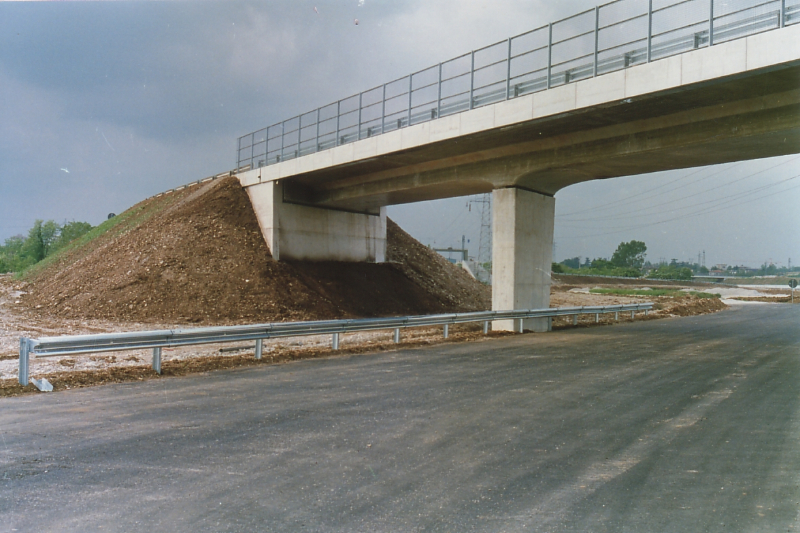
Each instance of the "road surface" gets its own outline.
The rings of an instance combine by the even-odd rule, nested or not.
[[[573,532],[800,531],[800,305],[749,305],[706,316],[633,323],[325,359],[28,396],[0,400],[0,531],[357,531],[496,531]]]

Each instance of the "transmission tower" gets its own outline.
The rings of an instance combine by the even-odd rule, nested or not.
[[[478,263],[485,263],[491,261],[492,257],[492,222],[491,193],[486,193],[479,199],[473,200],[473,203],[481,204],[481,224],[478,254]]]

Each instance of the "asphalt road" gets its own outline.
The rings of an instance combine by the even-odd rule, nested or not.
[[[495,531],[602,532],[799,531],[800,521],[800,306],[754,304],[707,316],[642,322],[357,356],[334,358],[0,400],[0,532],[8,531]]]

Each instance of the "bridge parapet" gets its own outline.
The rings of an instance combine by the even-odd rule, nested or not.
[[[479,49],[243,136],[238,139],[236,170],[241,172],[279,163],[455,114],[610,73],[672,56],[795,24],[800,23],[800,0],[668,0],[660,2],[651,0],[617,0]]]

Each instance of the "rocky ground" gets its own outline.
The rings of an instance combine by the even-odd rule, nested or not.
[[[226,178],[141,202],[121,215],[112,229],[39,265],[22,280],[3,274],[0,283],[0,397],[35,390],[17,385],[19,339],[53,336],[220,325],[479,311],[491,309],[491,290],[408,235],[393,222],[388,221],[386,264],[276,262],[271,258],[246,195],[234,178]],[[331,352],[329,336],[267,340],[264,359],[256,363],[251,343],[164,349],[162,375],[173,375],[246,365],[278,363],[300,358],[339,355],[393,349],[391,331],[353,333],[342,337],[339,352]],[[150,367],[151,355],[149,350],[99,355],[33,359],[30,373],[35,377],[47,376],[57,390],[108,382],[158,378]],[[657,305],[647,319],[692,315],[718,311],[726,306],[721,298],[624,296],[593,294],[588,291],[595,286],[633,288],[643,286],[642,280],[615,280],[554,275],[551,293],[551,307],[608,305],[652,301]],[[403,331],[403,346],[444,342],[441,327]],[[479,324],[452,327],[449,342],[483,339]],[[769,301],[782,299],[772,290],[755,293],[726,293],[726,298],[754,298]],[[594,314],[582,316],[577,327],[596,326]],[[571,318],[554,319],[554,328],[574,327]],[[615,323],[614,314],[601,316],[600,325]],[[681,288],[679,284],[654,282],[656,287]],[[733,289],[712,287],[710,293]]]

